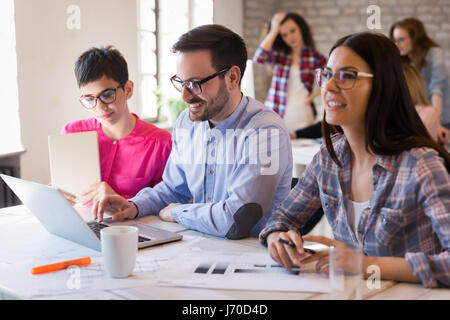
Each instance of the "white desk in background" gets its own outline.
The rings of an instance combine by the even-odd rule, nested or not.
[[[99,287],[82,286],[69,293],[61,294],[57,292],[52,294],[51,283],[39,283],[30,272],[31,267],[36,265],[40,261],[59,261],[87,256],[91,256],[95,262],[101,259],[101,253],[52,235],[47,232],[24,206],[17,206],[0,209],[0,299],[16,298],[29,299],[146,299],[226,300],[235,299],[252,300],[329,299],[328,294],[305,292],[286,292],[239,290],[215,289],[159,286],[151,283],[152,273],[135,274],[130,278],[123,280],[107,279],[102,282],[93,284]],[[186,230],[183,226],[173,223],[162,222],[158,217],[146,217],[145,222],[161,228],[182,233],[186,240],[204,238],[193,245],[200,249],[215,252],[267,253],[266,249],[261,246],[256,238],[249,238],[235,241],[209,236],[190,230]],[[427,289],[418,284],[399,283],[390,281],[381,281],[381,289],[364,289],[363,299],[450,299],[450,289]],[[177,242],[171,244],[139,250],[138,261],[156,252],[169,252],[183,243]],[[35,296],[29,293],[40,291],[41,295]],[[118,284],[116,288],[110,282],[114,281]],[[129,281],[125,287],[121,281]],[[142,268],[152,268],[143,264]],[[104,291],[101,286],[107,286]]]
[[[294,164],[304,165],[308,165],[312,160],[315,154],[320,150],[321,144],[321,140],[311,139],[294,139],[291,140],[293,159]]]
[[[293,139],[291,141],[293,160],[293,177],[297,178],[301,176],[306,167],[312,160],[315,154],[320,150],[321,144],[320,140],[312,139]]]

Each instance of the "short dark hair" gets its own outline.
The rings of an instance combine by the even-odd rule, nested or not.
[[[288,12],[280,23],[280,25],[284,24],[287,20],[292,20],[296,23],[300,30],[303,40],[304,46],[316,51],[316,46],[312,34],[311,30],[305,19],[300,15],[296,13],[292,12]],[[277,37],[276,37],[272,46],[272,49],[278,51],[286,53],[290,53],[291,49],[285,42],[282,38],[280,33],[278,33]],[[269,28],[270,30],[270,23]]]
[[[338,47],[344,46],[352,50],[366,62],[372,70],[373,76],[372,92],[369,99],[365,116],[365,140],[366,150],[371,151],[378,155],[395,155],[413,148],[422,147],[427,147],[435,149],[445,161],[447,169],[450,172],[450,155],[444,148],[432,139],[419,116],[416,110],[409,91],[402,68],[401,57],[398,49],[394,43],[384,35],[379,33],[363,32],[343,37],[336,42],[331,49],[329,55]],[[342,127],[329,125],[324,115],[322,128],[326,146],[332,159],[340,166],[340,162],[335,153],[331,140],[331,134],[336,131],[343,133]]]
[[[97,80],[105,76],[114,80],[124,87],[129,78],[127,63],[126,61],[120,52],[112,46],[98,48],[94,47],[83,53],[76,61],[74,70],[78,85],[80,87],[89,83]]]
[[[200,50],[209,50],[211,53],[211,62],[213,67],[218,71],[235,65],[238,66],[241,72],[241,80],[245,71],[247,60],[247,51],[245,42],[240,36],[229,29],[223,26],[215,24],[210,24],[208,25],[203,25],[195,28],[182,35],[172,47],[172,52],[186,52]]]

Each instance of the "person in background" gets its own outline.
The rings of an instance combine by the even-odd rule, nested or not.
[[[440,116],[442,125],[438,130],[439,141],[444,144],[448,143],[449,137],[450,121],[450,85],[448,72],[445,63],[444,53],[437,43],[428,36],[422,22],[415,18],[407,18],[393,24],[390,29],[390,38],[396,43],[404,62],[412,63],[422,73],[426,86],[428,99]]]
[[[325,142],[300,180],[287,197],[273,213],[260,235],[260,243],[267,246],[272,259],[289,269],[294,265],[315,262],[317,272],[329,273],[329,251],[325,250],[312,255],[306,255],[303,249],[303,241],[297,231],[321,205],[334,234],[334,239],[319,236],[305,235],[303,239],[339,248],[362,248],[363,271],[368,278],[367,267],[376,264],[380,269],[382,279],[413,282],[421,282],[424,287],[450,286],[450,155],[443,147],[431,139],[415,109],[402,71],[400,54],[394,43],[382,34],[365,32],[347,36],[338,40],[331,49],[327,66],[318,72],[317,78],[325,108],[323,121]],[[278,240],[293,241],[296,249],[284,244]],[[343,264],[344,270],[350,271],[351,266]]]
[[[244,40],[236,33],[220,25],[212,24],[197,27],[182,35],[172,48],[177,55],[177,72],[170,80],[183,99],[189,106],[178,118],[173,129],[173,147],[161,182],[153,188],[146,187],[128,201],[119,196],[107,196],[94,207],[98,220],[102,221],[105,210],[111,212],[113,220],[140,218],[147,215],[158,215],[164,221],[179,223],[188,228],[212,235],[232,239],[258,235],[273,210],[289,193],[292,177],[292,156],[289,136],[281,118],[271,110],[256,100],[241,94],[240,83],[246,67],[247,51]]]
[[[440,125],[439,117],[439,113],[432,107],[427,97],[424,82],[422,77],[419,71],[411,64],[404,63],[403,66],[403,71],[411,96],[412,100],[421,119],[428,131],[431,137],[437,142],[438,140],[438,132]]]
[[[284,119],[287,129],[292,133],[297,129],[306,127],[314,123],[316,112],[313,99],[320,94],[320,90],[313,91],[314,85],[314,69],[323,67],[327,59],[317,51],[315,45],[310,28],[302,16],[295,13],[277,13],[272,17],[269,32],[263,40],[256,51],[253,60],[256,64],[269,65],[274,67],[271,84],[265,104],[270,107]]]
[[[293,132],[290,132],[290,135],[291,139],[305,138],[312,139],[317,139],[322,137],[322,127],[321,120],[317,122],[304,128],[294,130]]]
[[[166,163],[171,151],[172,142],[170,133],[142,120],[135,114],[130,112],[127,101],[133,96],[134,83],[129,79],[127,64],[121,53],[112,46],[99,48],[92,48],[82,54],[75,63],[75,75],[81,92],[80,103],[90,114],[90,118],[67,123],[62,130],[61,134],[90,131],[97,131],[98,135],[101,176],[101,182],[87,188],[84,193],[85,204],[98,201],[106,194],[118,194],[128,199],[136,195],[138,191],[147,186],[153,186],[162,180],[162,176]],[[67,200],[73,200],[74,196],[66,194]]]

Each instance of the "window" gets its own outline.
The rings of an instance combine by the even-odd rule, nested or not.
[[[142,117],[146,119],[157,119],[157,97],[156,93],[158,73],[157,40],[157,19],[156,15],[157,9],[157,0],[139,0],[138,5],[138,25],[139,53],[139,69],[140,77],[139,82],[140,86],[139,91],[140,95],[141,113]]]
[[[16,42],[15,34],[14,13],[14,0],[8,0],[6,1],[0,1],[0,42],[2,46],[0,62],[0,69],[2,73],[0,79],[0,95],[1,99],[0,114],[0,135],[1,139],[0,148],[0,154],[12,153],[23,150],[21,142],[19,114],[18,94],[17,71]]]
[[[171,51],[172,46],[182,34],[190,29],[200,25],[213,23],[213,0],[139,0],[139,7],[140,70],[141,111],[143,118],[156,120],[159,116],[159,120],[167,116],[168,110],[164,106],[170,98],[180,99],[180,94],[172,86],[169,79],[176,71],[176,57]],[[158,115],[158,101],[162,107]]]

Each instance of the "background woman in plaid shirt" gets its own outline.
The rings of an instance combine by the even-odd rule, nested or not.
[[[265,104],[270,107],[283,118],[289,131],[308,126],[314,122],[316,112],[312,100],[321,93],[319,89],[313,92],[314,80],[314,69],[323,67],[326,63],[325,57],[316,51],[314,41],[309,26],[301,16],[295,13],[277,13],[272,17],[269,32],[260,45],[255,54],[253,61],[258,64],[265,64],[274,66],[272,81]]]
[[[394,43],[382,34],[360,33],[339,39],[331,50],[327,67],[317,72],[317,79],[321,87],[325,110],[323,121],[325,144],[314,158],[299,182],[272,215],[260,235],[261,242],[267,245],[272,258],[289,269],[294,264],[317,261],[316,267],[319,272],[328,272],[328,250],[305,257],[300,236],[296,232],[321,205],[333,231],[334,239],[317,236],[304,236],[303,240],[318,242],[331,246],[353,248],[362,247],[364,272],[371,265],[377,265],[381,271],[381,278],[400,281],[420,282],[427,287],[450,285],[450,156],[443,147],[432,140],[415,109],[402,71],[400,55]],[[295,242],[297,250],[279,242],[279,238]]]

